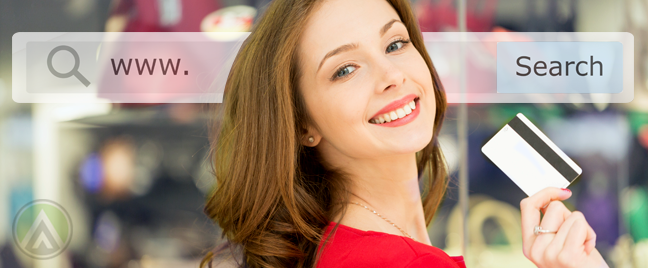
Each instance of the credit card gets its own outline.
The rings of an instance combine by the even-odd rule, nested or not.
[[[519,113],[493,136],[482,148],[482,152],[514,182],[518,186],[528,195],[530,196],[547,187],[565,188],[581,175],[583,170],[530,121],[523,114]]]

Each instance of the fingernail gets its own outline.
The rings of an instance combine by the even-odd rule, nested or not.
[[[561,188],[562,192],[561,190],[561,197],[564,198],[568,198],[571,194],[571,190],[570,190],[566,188]]]

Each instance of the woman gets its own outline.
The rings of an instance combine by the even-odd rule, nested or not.
[[[437,74],[425,49],[422,36],[407,0],[275,0],[269,6],[239,51],[226,84],[223,119],[213,146],[217,185],[206,205],[205,212],[220,225],[229,243],[215,251],[229,253],[228,246],[238,246],[242,251],[242,265],[249,267],[428,267],[464,267],[462,257],[451,257],[431,245],[426,227],[430,223],[446,189],[446,168],[437,140],[446,107],[446,99]],[[606,265],[594,247],[594,234],[580,213],[568,211],[560,201],[569,197],[570,192],[550,188],[522,201],[524,254],[540,267],[597,267]],[[535,224],[551,230],[559,230],[557,234],[532,234]],[[214,254],[209,253],[202,265],[211,264]],[[540,210],[546,214],[540,224]]]

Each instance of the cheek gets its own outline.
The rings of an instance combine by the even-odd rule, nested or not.
[[[436,97],[434,85],[431,74],[426,63],[420,54],[416,53],[414,57],[409,60],[411,64],[406,67],[408,71],[409,77],[414,81],[411,81],[420,86],[425,98],[424,100],[427,107],[433,119],[434,119],[436,108]]]
[[[371,136],[366,127],[370,123],[364,121],[367,116],[366,111],[368,96],[373,91],[367,90],[369,77],[355,77],[354,81],[347,81],[347,83],[341,83],[333,87],[317,89],[318,94],[311,95],[307,100],[307,104],[315,122],[317,123],[320,133],[330,146],[340,153],[350,156],[359,156],[358,153],[366,151],[366,148],[370,146],[367,139],[360,138]]]
[[[365,102],[362,95],[354,94],[353,90],[340,90],[337,94],[333,93],[327,96],[321,96],[313,101],[316,105],[320,107],[317,112],[321,113],[318,117],[319,121],[322,122],[321,129],[323,135],[330,140],[340,140],[351,139],[355,134],[357,137],[359,127],[362,127],[362,121],[365,116],[364,113]]]
[[[362,118],[363,113],[362,106],[358,102],[358,96],[347,93],[351,91],[336,90],[330,89],[321,90],[328,94],[313,94],[307,101],[310,113],[320,129],[322,135],[329,140],[350,135],[355,125],[360,122],[359,118]]]
[[[432,80],[432,76],[424,60],[421,55],[417,52],[411,54],[411,57],[405,58],[402,67],[410,78],[416,84],[420,85],[424,91],[423,93],[433,95],[434,91]]]
[[[323,121],[331,125],[334,130],[343,126],[346,130],[361,127],[366,116],[366,108],[369,100],[373,92],[372,87],[375,83],[374,78],[362,70],[356,70],[356,73],[349,79],[345,81],[342,79],[338,82],[334,83],[329,87],[317,89],[318,94],[312,98],[313,104],[320,107],[320,111],[325,111],[324,115],[321,117]]]

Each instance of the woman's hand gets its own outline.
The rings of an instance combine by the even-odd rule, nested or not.
[[[589,225],[581,212],[576,211],[572,212],[568,210],[560,200],[565,200],[571,196],[571,190],[550,187],[522,200],[520,205],[522,220],[523,250],[525,256],[540,268],[557,267],[585,267],[590,268],[609,267],[595,247],[596,235]],[[534,234],[534,228],[537,224],[543,229],[551,231],[557,231],[557,233]],[[540,222],[540,214],[541,210],[544,216]]]

